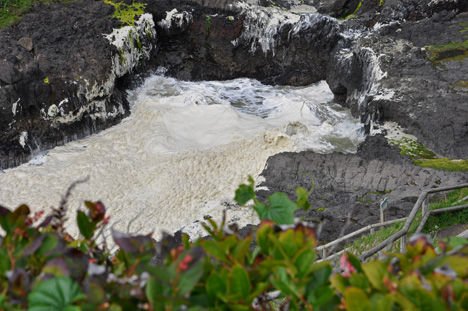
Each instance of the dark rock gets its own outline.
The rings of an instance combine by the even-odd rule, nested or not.
[[[257,192],[261,202],[274,192],[285,192],[291,199],[296,197],[295,191],[297,187],[313,190],[309,198],[312,208],[308,211],[298,210],[295,215],[309,221],[321,223],[321,234],[319,238],[323,241],[330,241],[367,225],[380,222],[379,204],[384,198],[388,198],[388,211],[385,216],[387,220],[406,217],[413,206],[422,189],[466,183],[468,179],[468,173],[454,173],[415,166],[409,158],[400,154],[399,149],[390,147],[383,136],[368,136],[365,141],[359,148],[357,154],[343,154],[339,153],[325,154],[319,154],[312,152],[284,153],[268,158],[267,167],[261,175],[267,180],[260,186],[265,186],[270,190]]]
[[[352,14],[349,11],[346,7],[347,2],[351,2],[348,0],[308,0],[308,3],[312,5],[317,8],[318,12],[335,17],[340,17],[344,15],[348,15],[346,13]]]
[[[121,64],[117,61],[121,53],[130,53],[127,46],[119,50],[102,34],[111,34],[113,29],[121,27],[120,22],[109,17],[114,10],[113,6],[92,0],[48,5],[38,4],[21,21],[17,26],[0,31],[0,116],[0,168],[12,167],[27,161],[39,149],[45,150],[64,143],[70,140],[80,138],[113,125],[129,114],[129,106],[124,94],[125,85],[119,80],[125,81],[124,75],[133,70],[135,65]],[[144,31],[140,39],[143,52],[141,61],[156,43],[156,37],[153,29],[154,36],[149,37]],[[138,64],[138,59],[134,59],[134,63]]]
[[[33,48],[33,42],[32,38],[28,37],[23,37],[18,40],[18,45],[23,47],[24,48],[29,52],[31,52]]]
[[[468,19],[468,13],[461,13],[448,20],[440,19],[440,14],[416,23],[407,22],[385,26],[378,31],[359,38],[351,49],[341,51],[335,55],[328,68],[327,80],[338,101],[349,107],[354,114],[360,117],[368,132],[372,132],[375,122],[395,121],[405,128],[407,132],[416,136],[427,147],[441,156],[464,159],[468,157],[468,108],[466,104],[468,97],[464,83],[468,65],[466,58],[468,52],[467,48],[446,48],[446,56],[438,56],[437,52],[431,52],[437,45],[465,41],[462,23]],[[456,54],[450,56],[450,51]]]
[[[12,62],[5,61],[5,62],[0,63],[0,81],[10,85],[20,80],[21,76],[21,74],[20,73]]]
[[[193,5],[186,8],[187,4],[177,5],[171,2],[159,1],[155,8],[149,2],[149,7],[156,19],[161,37],[161,44],[156,63],[167,68],[167,74],[184,80],[218,80],[245,77],[255,78],[270,84],[305,85],[325,79],[327,65],[332,51],[341,39],[340,28],[336,20],[325,16],[316,14],[304,15],[296,22],[291,21],[288,16],[279,15],[281,20],[276,23],[269,24],[273,18],[271,9],[266,9],[244,3],[222,2],[209,6]],[[165,15],[160,14],[167,11]]]

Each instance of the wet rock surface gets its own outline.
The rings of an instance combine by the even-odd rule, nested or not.
[[[382,135],[367,137],[366,141],[360,146],[356,154],[344,154],[340,153],[320,154],[312,152],[286,153],[279,154],[269,158],[267,166],[262,175],[266,180],[260,187],[267,187],[268,191],[264,190],[258,191],[257,195],[263,201],[274,192],[280,191],[286,193],[291,199],[296,197],[295,191],[299,186],[311,191],[309,197],[312,208],[308,211],[298,210],[296,216],[306,221],[314,222],[322,225],[322,230],[319,238],[323,241],[330,241],[368,225],[380,222],[380,203],[387,197],[388,207],[385,213],[385,219],[388,220],[406,217],[413,207],[422,190],[428,188],[454,185],[468,182],[468,174],[462,172],[456,173],[419,167],[413,164],[409,157],[400,154],[400,149],[396,147],[390,147]]]
[[[388,121],[396,122],[439,156],[468,159],[468,47],[468,2],[460,0],[396,0],[374,1],[338,0],[278,1],[286,8],[273,8],[270,1],[249,2],[228,0],[147,1],[146,13],[150,13],[156,25],[129,48],[146,51],[141,59],[126,54],[104,36],[123,26],[115,19],[109,17],[114,11],[112,6],[99,1],[88,1],[36,6],[17,26],[0,31],[0,169],[18,165],[30,159],[36,149],[44,150],[113,125],[130,113],[124,92],[138,66],[128,65],[127,55],[140,64],[143,72],[148,73],[162,65],[168,75],[187,80],[231,79],[241,77],[255,78],[270,84],[305,85],[325,79],[335,95],[336,101],[349,108],[364,124],[368,134],[379,132],[381,124]],[[388,218],[405,217],[423,188],[443,186],[467,180],[466,173],[447,173],[414,166],[410,160],[388,146],[382,137],[369,137],[356,155],[332,154],[325,155],[308,152],[279,154],[270,159],[264,174],[269,192],[258,192],[264,199],[271,191],[284,191],[293,197],[296,187],[301,186],[309,189],[315,184],[311,197],[315,210],[297,215],[307,220],[319,220],[323,225],[322,236],[329,240],[341,235],[344,227],[348,232],[379,220],[378,203],[386,196],[389,202]],[[291,13],[298,4],[314,12],[300,15]],[[346,18],[340,21],[333,17]]]
[[[327,79],[338,100],[351,109],[365,124],[369,132],[374,131],[373,122],[382,123],[386,121],[393,121],[405,128],[407,132],[416,136],[427,147],[441,156],[459,159],[468,158],[468,104],[468,90],[464,78],[468,69],[468,49],[463,45],[468,39],[465,33],[468,13],[456,13],[452,11],[444,11],[414,23],[410,22],[395,23],[382,27],[373,33],[358,39],[346,53],[335,55],[334,61],[330,64]]]
[[[158,66],[167,67],[167,74],[185,80],[220,80],[244,77],[254,78],[268,84],[306,85],[325,79],[327,66],[331,53],[341,39],[343,40],[337,20],[324,15],[314,14],[299,16],[274,8],[266,8],[242,2],[222,1],[203,3],[193,2],[177,5],[170,1],[161,1],[154,8],[149,2],[149,10],[156,16],[157,26],[161,44],[156,62]]]
[[[118,77],[115,71],[114,57],[120,52],[104,35],[112,33],[114,29],[124,26],[115,19],[109,17],[114,11],[114,7],[103,2],[85,1],[48,5],[37,5],[21,21],[17,26],[0,30],[0,168],[12,167],[27,162],[36,151],[42,151],[75,139],[86,136],[115,124],[129,114],[129,106],[124,94],[126,82]],[[155,43],[142,38],[143,48]]]
[[[201,80],[249,77],[271,84],[303,85],[326,79],[338,102],[350,108],[366,127],[367,133],[379,132],[378,125],[388,121],[398,122],[409,134],[417,136],[420,142],[440,156],[463,159],[468,157],[468,105],[467,81],[463,77],[467,71],[466,25],[468,5],[466,1],[430,1],[408,0],[368,1],[343,0],[329,1],[313,0],[299,3],[313,6],[320,14],[304,14],[299,18],[290,13],[298,3],[288,2],[279,9],[260,1],[258,5],[228,0],[202,2],[184,1],[176,5],[171,1],[161,1],[149,6],[156,17],[158,32],[162,37],[156,64],[168,68],[167,73],[180,79]],[[451,43],[460,43],[454,47],[440,47],[441,52],[432,52],[431,47]],[[348,17],[340,22],[330,17]]]
[[[148,73],[163,65],[167,70],[166,74],[185,80],[218,80],[245,77],[255,78],[269,84],[304,85],[326,79],[338,102],[348,107],[365,125],[368,133],[378,132],[379,123],[395,121],[440,156],[465,159],[468,154],[468,83],[465,78],[468,51],[466,26],[468,3],[457,0],[436,1],[406,0],[369,1],[346,0],[324,1],[320,0],[271,2],[263,1],[238,2],[233,0],[189,1],[160,0],[148,2],[145,10],[154,19],[157,36],[142,39],[143,46],[155,46],[158,39],[158,47],[140,62]],[[123,92],[131,79],[118,79],[125,74],[114,68],[120,53],[120,62],[125,62],[125,56],[103,36],[124,25],[109,16],[114,12],[113,7],[102,2],[86,1],[49,5],[37,5],[17,26],[1,31],[0,64],[0,168],[12,167],[29,159],[34,150],[49,148],[113,125],[130,112]],[[314,13],[293,14],[296,8],[305,8]],[[332,17],[347,17],[343,22]]]

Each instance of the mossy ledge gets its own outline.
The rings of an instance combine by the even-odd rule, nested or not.
[[[135,16],[139,17],[143,14],[146,7],[146,4],[134,2],[130,5],[123,2],[117,2],[110,0],[104,0],[104,3],[114,6],[115,10],[114,14],[110,16],[117,19],[123,24],[129,26],[135,26]]]
[[[439,45],[434,45],[426,46],[426,55],[427,59],[431,61],[435,66],[439,66],[443,67],[442,63],[448,61],[461,61],[468,57],[468,40],[460,42],[451,42],[447,44]],[[468,23],[460,23],[462,30],[458,31],[463,35],[464,38],[468,39],[468,34],[464,34],[468,32]]]
[[[468,171],[468,159],[459,159],[437,158],[433,152],[429,150],[420,143],[406,137],[397,140],[395,139],[388,139],[389,144],[394,146],[398,146],[401,150],[401,155],[407,155],[411,157],[415,165],[422,167],[437,169],[454,172],[459,171]]]

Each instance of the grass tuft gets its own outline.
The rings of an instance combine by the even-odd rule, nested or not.
[[[422,231],[424,233],[430,234],[434,239],[437,232],[442,229],[461,223],[468,223],[468,209],[456,212],[448,212],[430,216]],[[405,222],[400,222],[355,240],[350,246],[350,252],[354,254],[359,254],[377,245],[402,229]],[[438,199],[433,203],[429,205],[429,210],[439,209],[459,205],[467,204],[467,201],[460,201],[468,196],[468,188],[453,190],[445,195],[439,195]],[[408,237],[414,234],[422,219],[422,213],[419,211],[408,231]],[[399,251],[399,241],[397,241],[392,244],[390,251]]]
[[[0,30],[14,25],[18,23],[25,14],[27,14],[34,3],[43,3],[47,4],[56,3],[60,0],[0,0]]]

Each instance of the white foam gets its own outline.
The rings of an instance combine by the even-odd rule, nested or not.
[[[158,22],[158,25],[167,31],[169,31],[174,21],[175,25],[179,28],[183,28],[184,24],[189,24],[192,20],[193,18],[192,13],[184,11],[182,13],[178,13],[178,9],[174,9],[171,11],[166,12],[166,18]]]
[[[15,116],[17,112],[17,106],[21,99],[22,98],[18,98],[18,100],[12,104],[12,110],[13,116]]]
[[[19,140],[20,145],[24,148],[25,148],[27,139],[28,137],[28,132],[26,131],[22,131],[24,132],[21,132]]]
[[[147,233],[153,231],[158,238],[162,230],[172,232],[201,219],[207,214],[219,220],[226,202],[232,202],[235,189],[251,175],[255,178],[261,173],[268,157],[280,152],[308,149],[325,152],[355,150],[354,138],[360,126],[350,113],[328,102],[333,97],[325,83],[301,88],[264,86],[257,81],[247,79],[219,82],[185,82],[159,76],[147,78],[146,83],[128,96],[132,106],[132,115],[116,126],[83,140],[72,142],[49,151],[41,160],[42,166],[23,166],[8,170],[0,176],[0,203],[11,208],[26,202],[34,210],[58,205],[61,196],[72,182],[89,175],[90,182],[78,185],[68,202],[71,211],[69,229],[75,235],[78,231],[74,225],[75,211],[84,207],[83,200],[101,200],[110,211],[112,226],[121,231],[126,231],[127,223],[135,217],[130,230]],[[232,219],[240,219],[241,225],[256,220],[247,209],[232,208],[228,215]],[[333,138],[347,140],[347,143],[334,143]]]

